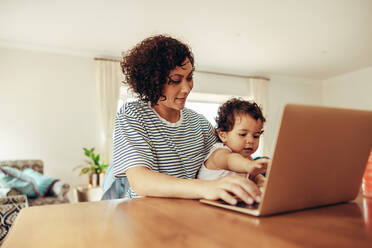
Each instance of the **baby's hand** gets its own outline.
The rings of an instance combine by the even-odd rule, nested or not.
[[[259,174],[261,174],[265,173],[268,165],[269,159],[265,158],[261,158],[253,161],[249,161],[248,165],[247,166],[247,172],[250,176],[250,178],[254,178],[255,177]]]

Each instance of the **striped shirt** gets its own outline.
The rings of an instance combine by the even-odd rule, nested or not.
[[[195,178],[199,169],[212,146],[216,141],[214,134],[213,128],[204,116],[186,108],[181,111],[180,121],[175,124],[160,120],[160,118],[148,104],[140,100],[138,101],[125,103],[117,114],[115,122],[114,139],[113,173],[116,178],[126,177],[125,173],[127,169],[138,166],[144,166],[152,170],[180,178],[191,179]],[[130,187],[130,193],[131,197],[135,196]]]

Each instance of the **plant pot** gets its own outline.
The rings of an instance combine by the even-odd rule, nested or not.
[[[79,202],[100,201],[102,196],[102,189],[99,187],[92,187],[89,185],[87,186],[80,186],[76,187],[77,199],[78,203]]]
[[[91,185],[93,187],[100,187],[102,184],[104,176],[104,173],[93,173],[89,175],[89,185]]]

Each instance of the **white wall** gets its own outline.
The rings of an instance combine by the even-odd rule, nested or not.
[[[234,95],[238,94],[248,96],[251,94],[249,93],[250,87],[248,81],[249,81],[247,77],[233,76],[220,74],[201,72],[196,71],[194,74],[194,85],[193,92],[197,92],[214,94],[227,95]]]
[[[372,67],[370,67],[365,69],[345,74],[325,80],[323,82],[323,88],[322,95],[324,105],[336,107],[353,108],[357,109],[372,110]]]
[[[83,184],[86,178],[77,176],[77,171],[72,172],[73,168],[84,160],[82,147],[98,147],[100,143],[99,131],[98,104],[95,85],[94,62],[91,58],[76,57],[40,52],[35,52],[24,50],[15,50],[0,48],[0,159],[43,159],[46,175],[58,178],[73,184]]]
[[[274,148],[273,146],[279,127],[283,109],[286,103],[290,103],[312,105],[322,105],[321,90],[322,85],[320,80],[308,79],[295,77],[272,75],[269,85],[268,100],[269,109],[268,110],[265,114],[267,121],[264,135],[268,135],[268,140],[272,142],[269,144],[269,151],[273,152]]]

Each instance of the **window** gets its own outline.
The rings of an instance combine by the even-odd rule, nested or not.
[[[224,102],[233,97],[229,95],[219,95],[200,93],[196,93],[192,92],[189,96],[185,106],[188,108],[193,110],[205,116],[207,120],[211,123],[213,127],[216,127],[215,117],[216,118],[219,106]],[[262,147],[263,143],[263,139],[261,136],[260,140],[260,144],[256,152],[252,156],[253,158],[258,156],[262,156],[263,152],[263,148]],[[249,97],[248,100],[252,100]]]
[[[219,103],[209,103],[193,101],[187,101],[185,106],[188,108],[193,110],[200,114],[201,114],[206,117],[206,118],[212,125],[214,127],[216,126],[215,117],[217,116],[217,112],[220,105]]]

